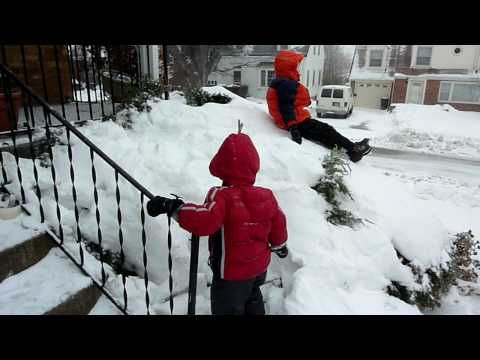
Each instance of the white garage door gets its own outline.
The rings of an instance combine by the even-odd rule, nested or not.
[[[391,82],[367,81],[356,81],[354,93],[356,94],[354,101],[355,106],[368,108],[372,108],[381,109],[381,97],[390,97],[391,86]]]

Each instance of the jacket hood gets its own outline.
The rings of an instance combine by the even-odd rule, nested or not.
[[[297,81],[300,81],[300,76],[297,70],[299,63],[304,59],[304,55],[293,51],[285,51],[283,50],[278,53],[274,61],[275,73],[276,77],[278,78],[282,77]]]
[[[253,143],[248,135],[239,133],[241,134],[230,134],[224,141],[216,154],[211,161],[209,168],[211,174],[223,180],[224,185],[238,185],[247,184],[252,185],[255,181],[257,173],[260,167],[260,161],[258,153]]]

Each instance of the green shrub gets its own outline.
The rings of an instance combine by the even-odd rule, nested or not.
[[[474,236],[471,231],[456,234],[452,245],[449,250],[450,261],[443,266],[438,266],[427,269],[423,271],[408,260],[397,251],[397,255],[403,264],[410,267],[415,277],[417,284],[419,284],[419,289],[412,290],[396,282],[387,287],[387,292],[391,295],[399,298],[407,303],[417,305],[421,310],[426,309],[431,309],[440,306],[442,297],[449,292],[452,286],[457,286],[466,296],[471,293],[472,287],[468,285],[476,282],[480,273],[480,263],[476,257],[480,248],[480,244],[478,240],[474,240]]]
[[[143,80],[138,88],[129,93],[127,100],[123,102],[120,106],[119,110],[128,109],[135,109],[139,112],[147,111],[147,112],[151,111],[151,108],[146,101],[151,100],[156,102],[160,100],[164,91],[164,87],[159,81],[155,80]]]
[[[184,92],[187,104],[193,106],[201,106],[205,104],[210,102],[222,104],[227,104],[233,99],[227,95],[222,94],[218,93],[214,94],[210,94],[202,89],[194,88],[193,89],[189,89]]]
[[[351,212],[340,208],[342,198],[348,197],[353,200],[352,196],[343,180],[343,176],[350,174],[351,170],[345,157],[344,152],[335,147],[329,154],[325,156],[322,162],[322,166],[325,170],[325,174],[321,176],[317,184],[311,187],[324,197],[327,202],[331,205],[331,209],[326,210],[327,221],[335,225],[345,225],[353,228],[363,221],[359,218],[355,217]]]

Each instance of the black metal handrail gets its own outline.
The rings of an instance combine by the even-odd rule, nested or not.
[[[59,121],[91,149],[111,166],[115,169],[126,179],[141,192],[150,199],[155,196],[132,177],[119,165],[115,162],[68,121],[63,118],[61,114],[52,107],[41,97],[35,94],[31,88],[16,77],[15,74],[2,64],[0,62],[0,69],[4,75],[7,75],[19,88],[25,92],[46,109]]]
[[[5,80],[11,81],[23,94],[28,96],[30,108],[32,99],[43,108],[47,138],[51,136],[50,132],[51,122],[49,118],[53,117],[65,126],[68,140],[68,152],[70,164],[70,172],[72,184],[72,193],[75,205],[75,215],[77,226],[78,239],[81,255],[81,260],[79,264],[62,246],[64,241],[61,220],[61,213],[55,179],[56,175],[53,163],[53,157],[50,144],[48,152],[52,165],[52,175],[60,235],[59,244],[69,257],[85,273],[83,266],[83,252],[80,242],[81,238],[79,224],[78,210],[76,200],[74,169],[72,161],[72,151],[70,141],[70,137],[72,133],[84,143],[90,150],[92,166],[92,174],[98,231],[98,237],[100,249],[100,260],[102,264],[102,281],[100,285],[94,277],[89,275],[94,282],[122,313],[127,314],[127,295],[124,276],[122,273],[122,279],[124,291],[124,306],[119,305],[104,287],[106,280],[104,271],[101,244],[102,237],[98,204],[98,197],[96,185],[96,174],[94,162],[95,155],[103,159],[115,172],[118,212],[119,238],[122,262],[124,258],[123,247],[122,220],[120,205],[120,194],[118,186],[118,175],[120,175],[140,192],[141,206],[143,257],[145,274],[144,275],[145,283],[147,314],[149,314],[149,300],[146,243],[144,204],[144,198],[152,199],[154,195],[149,191],[84,135],[78,129],[56,110],[43,98],[35,94],[31,87],[21,81],[10,69],[0,62],[0,72],[4,81],[2,86],[10,89],[6,94],[9,99],[9,108],[13,109],[11,95],[11,85],[6,86]],[[195,314],[196,282],[197,277],[199,238],[192,234],[191,258],[188,305],[188,314]],[[13,144],[22,194],[22,202],[25,203],[25,197],[22,182],[22,177],[16,148],[14,126],[14,115],[9,113],[12,124],[11,129]],[[171,305],[170,310],[173,315],[172,271],[171,250],[171,240],[169,236],[168,246],[169,256],[169,284]],[[37,183],[37,196],[39,200],[42,222],[44,218],[34,158],[35,179]],[[4,182],[7,182],[5,170],[3,166],[3,158],[0,157]],[[26,115],[28,112],[24,104]],[[31,133],[29,137],[31,147]],[[62,82],[59,78],[59,87]]]

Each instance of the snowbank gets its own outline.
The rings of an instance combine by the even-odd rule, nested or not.
[[[392,130],[384,136],[375,139],[375,144],[401,148],[407,148],[435,153],[452,154],[480,158],[480,113],[459,111],[448,105],[427,105],[405,104],[394,104],[395,108],[390,116],[386,115],[387,121],[391,121]]]
[[[418,309],[386,294],[385,287],[393,280],[414,287],[412,273],[397,259],[395,248],[420,266],[438,265],[446,260],[445,249],[449,242],[449,233],[430,208],[425,207],[406,184],[369,165],[368,158],[357,164],[351,164],[352,174],[346,180],[355,200],[344,205],[356,215],[368,220],[358,231],[326,222],[324,212],[329,206],[311,187],[323,173],[321,160],[328,150],[305,140],[301,146],[291,141],[287,133],[275,127],[262,105],[241,98],[221,87],[209,87],[205,91],[226,93],[234,99],[227,105],[208,103],[201,107],[186,106],[179,95],[168,101],[151,103],[152,111],[148,113],[131,113],[135,123],[130,131],[113,122],[92,123],[79,129],[153,193],[165,196],[175,192],[187,200],[202,203],[209,187],[220,184],[220,180],[212,177],[208,171],[209,162],[226,136],[236,131],[238,118],[244,123],[244,132],[250,135],[259,152],[262,165],[255,184],[273,189],[288,219],[290,256],[284,261],[273,259],[268,278],[282,277],[284,288],[265,286],[268,313],[309,314],[419,314]],[[168,293],[167,241],[167,221],[164,217],[146,218],[146,224],[149,279],[153,281],[151,298],[153,313],[168,313],[168,304],[162,301]],[[79,200],[80,229],[90,240],[97,241],[97,231],[89,150],[81,143],[72,137],[75,171],[75,184]],[[122,227],[126,258],[132,269],[142,274],[143,268],[140,214],[140,193],[122,179],[119,184],[121,192]],[[112,170],[100,159],[96,158],[97,182],[104,247],[119,251],[115,178]],[[61,205],[63,228],[66,238],[75,237],[76,229],[66,145],[57,145],[54,154]],[[188,284],[189,234],[172,224],[175,291],[183,290]],[[207,264],[206,239],[201,239],[199,270],[198,309],[200,313],[209,313],[209,289],[205,286],[211,274]],[[42,202],[50,224],[57,224],[50,169],[39,167]],[[36,208],[31,161],[21,160],[28,200],[32,209]],[[144,300],[143,284],[130,281],[130,294],[139,294],[135,301],[140,304]],[[13,157],[4,153],[10,178],[17,178]],[[176,313],[186,313],[186,294],[176,298]],[[8,186],[18,194],[18,184]],[[122,300],[122,290],[115,293]]]

